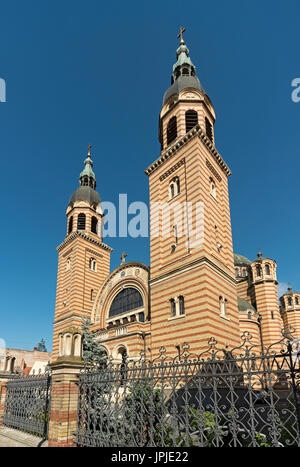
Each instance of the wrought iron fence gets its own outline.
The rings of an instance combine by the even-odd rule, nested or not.
[[[251,343],[251,334],[244,333],[241,346],[231,350],[218,348],[216,340],[210,339],[207,350],[199,355],[192,355],[188,345],[184,344],[181,354],[174,357],[168,356],[165,349],[161,348],[159,357],[152,361],[145,359],[144,355],[137,361],[127,361],[120,364],[109,360],[105,366],[87,367],[80,376],[79,389],[78,419],[76,441],[78,446],[147,447],[209,446],[214,447],[300,446],[299,377],[300,371],[298,351],[294,348],[292,343],[284,339],[262,352],[258,351]]]
[[[4,425],[33,434],[47,439],[50,409],[51,383],[51,375],[49,373],[30,376],[21,376],[15,377],[7,381],[4,413],[3,420]]]

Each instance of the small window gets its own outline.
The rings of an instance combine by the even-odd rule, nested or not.
[[[71,267],[71,260],[72,259],[68,258],[66,264],[66,270],[69,271]]]
[[[167,127],[167,143],[168,145],[172,142],[177,138],[177,120],[176,115],[169,120]]]
[[[91,289],[90,296],[90,300],[93,301],[93,295],[94,291],[95,290]]]
[[[140,322],[144,322],[145,320],[144,312],[140,312],[138,315],[138,319]]]
[[[78,230],[85,230],[86,218],[85,214],[81,213],[78,216],[78,221],[77,226]]]
[[[292,306],[292,299],[290,296],[288,299],[288,306]]]
[[[210,176],[210,193],[215,199],[216,197],[216,186],[214,181]]]
[[[245,277],[247,276],[247,272],[246,269],[243,269],[242,272],[242,276]]]
[[[177,316],[176,315],[176,306],[175,301],[174,299],[170,299],[171,315],[173,317]]]
[[[205,124],[206,130],[206,134],[210,141],[213,142],[213,135],[212,126],[210,122],[207,118],[206,116],[205,119]]]
[[[220,316],[223,317],[227,317],[227,299],[224,298],[220,296],[219,298],[219,302]]]
[[[198,124],[198,115],[197,111],[193,110],[189,110],[185,113],[186,131],[187,133]]]
[[[270,274],[270,267],[267,263],[265,266],[265,274],[269,276]]]
[[[97,264],[95,259],[94,258],[90,258],[89,263],[89,269],[95,272],[96,272],[97,268]]]
[[[97,229],[98,221],[96,217],[92,216],[91,225],[91,232],[97,234]]]
[[[187,68],[183,68],[182,71],[182,75],[189,75],[189,69]]]
[[[69,220],[68,233],[69,234],[72,232],[73,228],[73,216],[71,216]]]
[[[169,199],[171,199],[180,194],[180,181],[179,177],[174,177],[171,181],[169,185]]]
[[[239,277],[239,270],[237,267],[235,270],[235,277]]]
[[[261,268],[258,264],[256,267],[256,275],[257,277],[261,277]]]
[[[295,304],[298,305],[299,305],[299,298],[297,297],[295,297]]]
[[[179,296],[179,313],[180,315],[184,315],[185,313],[184,301],[184,297],[183,296]]]
[[[271,319],[274,320],[274,311],[271,311]]]

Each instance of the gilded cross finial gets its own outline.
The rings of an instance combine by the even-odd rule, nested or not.
[[[186,30],[186,28],[182,27],[180,27],[180,31],[177,37],[180,38],[180,44],[183,45],[184,43],[183,34]]]
[[[124,252],[122,252],[122,254],[120,258],[122,261],[122,263],[125,263],[125,259],[127,256],[128,255]]]
[[[88,157],[92,156],[91,155],[91,149],[92,145],[90,144],[89,143],[88,150]]]

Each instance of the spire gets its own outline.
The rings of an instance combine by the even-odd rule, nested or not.
[[[183,37],[183,33],[187,30],[183,27],[180,27],[180,31],[177,37],[180,38],[180,44],[176,52],[177,62],[173,66],[173,73],[172,78],[173,82],[180,76],[196,76],[195,68],[189,56],[189,50],[185,44]]]
[[[175,94],[179,94],[183,89],[195,89],[199,91],[204,96],[206,93],[201,84],[196,74],[196,68],[191,60],[188,47],[187,47],[183,38],[183,34],[187,28],[181,27],[179,33],[177,37],[180,38],[180,42],[179,46],[176,51],[176,62],[173,66],[171,80],[171,87],[165,92],[163,100],[164,105],[168,99]]]
[[[84,170],[81,172],[80,177],[80,185],[83,186],[89,186],[94,189],[96,188],[96,178],[94,173],[92,169],[93,165],[93,162],[91,158],[91,144],[89,144],[88,149],[88,153],[86,158],[84,162],[85,166]]]

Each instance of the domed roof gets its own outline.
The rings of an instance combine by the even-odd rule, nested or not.
[[[240,297],[237,297],[238,301],[238,310],[241,311],[246,311],[251,310],[256,312],[256,310],[253,306],[253,305],[249,303],[249,302],[244,299]]]
[[[244,256],[238,254],[234,254],[234,265],[237,266],[246,266],[251,265],[251,261],[247,258]]]
[[[165,93],[163,99],[163,105],[166,103],[169,98],[173,95],[179,95],[180,92],[185,89],[195,89],[199,91],[203,96],[207,94],[206,93],[199,80],[197,76],[179,76],[172,85],[168,89]]]
[[[98,192],[91,187],[89,186],[79,186],[78,188],[73,194],[70,200],[70,203],[74,203],[76,201],[85,201],[89,202],[90,205],[94,204],[96,205],[100,204],[101,200],[99,195]]]

